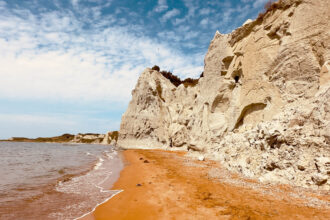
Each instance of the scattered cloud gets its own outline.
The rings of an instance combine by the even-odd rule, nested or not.
[[[165,0],[158,0],[158,4],[157,5],[154,9],[154,11],[159,13],[164,11],[168,9],[167,1]]]
[[[185,22],[187,20],[184,18],[174,18],[176,19],[172,20],[173,25],[175,25],[176,26],[181,24]]]
[[[80,0],[71,0],[71,4],[74,6],[77,6],[79,1]]]
[[[201,20],[200,24],[205,27],[209,24],[209,19],[207,18],[205,18]]]
[[[160,22],[165,22],[170,19],[179,15],[180,13],[181,12],[177,9],[173,9],[167,12],[162,16],[160,20],[162,21]]]
[[[187,18],[190,18],[195,16],[195,11],[199,8],[197,4],[196,4],[197,2],[193,0],[183,0],[183,1],[185,5],[188,9]]]
[[[211,10],[212,9],[206,8],[202,8],[199,12],[200,15],[206,15],[210,14]]]
[[[0,27],[8,31],[0,33],[0,64],[3,68],[0,72],[0,98],[29,99],[79,100],[88,102],[95,101],[127,101],[139,75],[145,67],[157,64],[164,68],[170,69],[177,73],[180,67],[186,66],[193,70],[199,63],[193,58],[184,56],[180,51],[173,48],[166,42],[159,42],[144,35],[138,36],[132,27],[118,26],[94,29],[92,33],[83,29],[83,25],[72,13],[58,12],[49,12],[41,14],[38,18],[30,12],[24,11],[26,18],[22,17],[10,12],[0,15]],[[179,14],[179,10],[173,9],[165,14],[163,18],[166,20]],[[166,38],[179,40],[175,33],[166,34]],[[117,19],[116,24],[126,24],[126,19]],[[184,71],[180,75],[198,74]],[[96,13],[91,9],[90,13]]]
[[[6,6],[6,2],[2,1],[0,1],[0,6],[1,8]]]

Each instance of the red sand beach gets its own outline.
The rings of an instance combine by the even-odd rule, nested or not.
[[[330,219],[330,213],[329,205],[330,197],[326,191],[322,194],[281,185],[268,185],[257,183],[256,181],[243,179],[236,175],[230,174],[214,161],[196,161],[185,156],[184,152],[169,152],[157,150],[128,150],[123,153],[126,165],[112,189],[119,189],[123,191],[105,203],[97,207],[94,212],[82,219],[192,219]]]

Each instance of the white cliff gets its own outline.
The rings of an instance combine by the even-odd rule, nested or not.
[[[273,5],[267,12],[254,21],[247,22],[241,27],[229,34],[216,33],[206,54],[204,73],[196,85],[174,85],[158,71],[147,68],[141,75],[135,88],[132,93],[132,99],[127,110],[122,118],[118,143],[123,148],[150,148],[173,149],[197,151],[207,157],[221,161],[229,169],[263,181],[273,181],[307,187],[330,190],[330,14],[330,6],[328,0],[282,0]]]

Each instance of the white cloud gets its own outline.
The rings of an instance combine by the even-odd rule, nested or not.
[[[162,39],[173,41],[179,42],[181,40],[181,36],[180,36],[173,31],[168,31],[164,32],[159,32],[157,35]]]
[[[165,0],[158,0],[158,4],[157,5],[154,9],[155,12],[162,12],[168,9],[167,1]]]
[[[185,5],[188,9],[187,18],[190,18],[195,16],[195,12],[199,7],[194,0],[183,0]]]
[[[7,3],[4,1],[0,1],[0,6],[1,8],[5,6],[6,6]]]
[[[175,25],[176,26],[181,24],[186,21],[186,18],[174,18],[176,19],[172,20],[173,25]]]
[[[108,74],[107,66],[103,64],[104,58],[96,56],[93,53],[81,52],[78,56],[75,51],[69,51],[64,53],[59,51],[52,51],[35,54],[28,52],[24,52],[18,56],[5,56],[0,58],[0,65],[3,67],[0,73],[1,80],[0,85],[1,97],[22,99],[27,98],[39,99],[68,100],[78,99],[82,101],[105,100],[118,101],[129,98],[129,93],[136,81],[137,74],[142,70],[132,66],[123,66],[119,68],[112,74]]]
[[[80,0],[71,0],[71,2],[73,6],[77,6],[79,1]]]
[[[162,21],[160,22],[165,22],[170,19],[179,15],[180,13],[181,12],[177,9],[173,9],[167,12],[162,16],[160,20]]]
[[[211,9],[207,8],[202,8],[199,12],[200,15],[207,15],[211,13]]]
[[[199,36],[200,34],[196,31],[188,31],[190,32],[186,32],[184,39],[184,40],[188,41],[186,40],[190,40]]]
[[[209,23],[209,19],[207,18],[205,18],[201,20],[200,23],[202,26],[206,27]]]
[[[141,34],[137,35],[133,26],[115,26],[104,28],[101,24],[92,30],[84,30],[83,25],[73,14],[66,11],[50,12],[41,14],[38,18],[29,11],[17,11],[13,13],[9,11],[0,11],[0,25],[0,29],[5,31],[0,31],[0,98],[23,99],[64,100],[78,100],[87,102],[98,101],[107,102],[118,101],[127,102],[130,98],[131,91],[135,85],[138,77],[145,67],[157,64],[163,69],[173,70],[173,72],[182,76],[188,76],[199,75],[202,57],[186,56],[165,42],[158,42]],[[167,19],[175,16],[180,12],[173,10],[165,14]],[[174,39],[176,34],[165,36]],[[91,7],[89,13],[96,13]],[[94,16],[91,20],[98,20]]]
[[[188,11],[184,17],[179,19],[177,18],[171,22],[175,25],[179,25],[183,23],[188,21],[193,18],[196,17],[195,11],[199,8],[198,2],[197,4],[192,0],[183,0],[185,6],[187,7]]]

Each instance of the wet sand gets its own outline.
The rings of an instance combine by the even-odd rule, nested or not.
[[[329,201],[330,202],[329,192],[318,193],[286,186],[261,184],[255,181],[244,179],[223,169],[218,163],[211,161],[196,161],[184,156],[184,152],[169,152],[157,150],[128,150],[123,152],[126,162],[126,166],[122,171],[119,179],[115,184],[112,189],[123,191],[105,203],[97,207],[95,211],[83,219],[193,219],[330,219]]]

